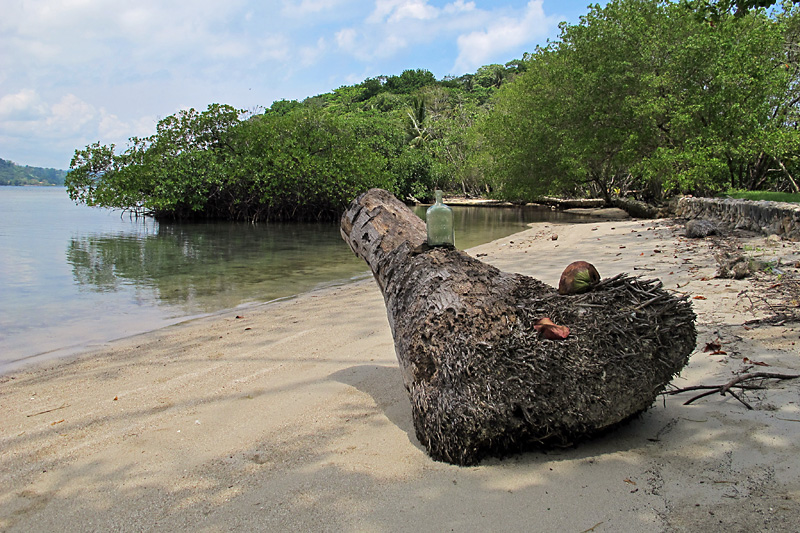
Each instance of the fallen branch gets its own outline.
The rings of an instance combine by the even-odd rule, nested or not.
[[[724,384],[707,386],[708,385],[700,385],[666,391],[662,394],[669,395],[675,395],[687,392],[702,390],[706,391],[693,397],[682,405],[688,405],[701,398],[718,393],[724,396],[727,393],[744,405],[749,410],[753,410],[753,407],[731,389],[735,387],[742,391],[751,390],[758,390],[767,388],[760,384],[754,385],[745,383],[756,380],[769,379],[786,380],[800,378],[800,374],[785,374],[762,372],[756,372],[754,373],[742,374],[736,377]]]

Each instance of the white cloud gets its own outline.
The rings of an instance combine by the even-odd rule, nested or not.
[[[141,0],[126,6],[112,0],[75,0],[58,2],[53,0],[28,0],[13,15],[17,23],[11,27],[14,40],[13,48],[18,64],[33,60],[29,68],[43,63],[86,67],[93,63],[97,68],[108,62],[127,63],[128,69],[152,70],[152,66],[189,58],[195,60],[207,53],[211,59],[222,59],[242,56],[247,47],[246,36],[235,30],[237,24],[246,23],[248,13],[241,9],[242,0],[227,0],[221,3],[205,0],[190,2],[184,1],[162,2],[154,0]],[[259,37],[271,32],[267,29],[263,29]]]
[[[342,32],[339,44],[341,49],[361,61],[370,61],[394,57],[416,51],[435,43],[437,50],[426,50],[427,57],[437,57],[457,47],[458,55],[453,64],[452,69],[459,73],[471,71],[499,56],[511,53],[519,55],[527,45],[533,48],[534,43],[546,36],[551,29],[556,27],[558,19],[544,15],[542,0],[532,0],[522,9],[515,9],[506,5],[478,8],[475,1],[454,0],[441,7],[432,6],[428,0],[375,0],[375,7],[363,24],[350,26],[346,33]]]
[[[336,43],[342,51],[350,54],[360,61],[371,61],[390,58],[407,49],[412,45],[422,45],[432,42],[448,32],[448,23],[440,19],[442,10],[428,4],[428,0],[376,0],[374,9],[362,24],[340,30],[336,35]]]
[[[119,20],[119,25],[129,34],[144,34],[148,33],[148,28],[158,21],[154,20],[154,12],[141,6],[129,6],[118,14]]]
[[[32,89],[27,88],[20,91],[18,93],[6,95],[0,98],[0,121],[4,122],[9,121],[18,121],[33,120],[45,114],[46,110],[37,93]]]
[[[372,57],[381,58],[387,58],[392,56],[399,51],[407,48],[409,44],[408,38],[402,34],[390,33],[378,45],[374,50]],[[409,68],[413,67],[409,64]]]
[[[552,25],[556,23],[556,19],[545,15],[542,6],[542,0],[531,0],[527,5],[524,15],[521,19],[515,19],[511,17],[494,18],[486,28],[461,35],[457,39],[459,54],[454,67],[455,71],[465,71],[472,70],[489,62],[490,58],[509,52],[517,52],[520,47],[537,40],[546,35]]]
[[[406,0],[375,0],[375,7],[373,11],[366,20],[367,23],[375,24],[384,22],[395,9],[406,2]]]
[[[444,12],[448,14],[452,13],[467,12],[475,10],[475,3],[471,1],[469,2],[464,2],[464,0],[456,0],[455,2],[445,5]]]
[[[155,117],[142,116],[129,120],[122,120],[115,114],[91,104],[70,93],[66,94],[54,101],[48,101],[32,89],[24,89],[17,93],[0,98],[0,137],[3,141],[4,149],[12,149],[21,152],[33,142],[55,143],[64,145],[64,149],[71,151],[100,138],[104,144],[116,144],[122,148],[130,136],[148,136],[154,132]],[[60,163],[42,163],[46,166],[65,167],[66,159]],[[23,161],[20,164],[37,164]]]
[[[98,117],[98,111],[91,105],[72,94],[67,94],[58,101],[50,106],[48,115],[45,120],[44,124],[51,134],[58,132],[78,133],[83,129],[86,124],[95,123]]]
[[[124,138],[133,136],[129,128],[129,124],[126,123],[119,119],[118,115],[104,113],[99,122],[97,129],[102,138],[107,139],[111,138],[114,139]]]
[[[475,3],[471,1],[457,0],[440,8],[429,5],[428,0],[376,0],[374,9],[365,22],[372,24],[379,24],[384,22],[395,23],[406,19],[429,20],[439,18],[441,14],[449,15],[471,11],[475,11]]]
[[[255,40],[253,56],[248,59],[247,57],[243,58],[248,64],[275,61],[281,62],[290,60],[291,56],[292,43],[290,42],[289,38],[282,34],[264,35]]]
[[[345,28],[335,34],[335,39],[338,47],[343,50],[350,52],[356,52],[358,48],[357,43],[358,34],[354,28]]]
[[[205,49],[209,57],[216,59],[236,59],[254,56],[251,46],[246,42],[230,40],[221,40],[214,43],[209,43]]]
[[[331,11],[343,4],[343,0],[302,0],[298,2],[285,0],[281,13],[290,17],[302,17],[314,14]]]
[[[299,53],[301,66],[310,66],[319,62],[325,55],[329,47],[327,41],[321,37],[314,46],[306,46],[301,48]]]
[[[394,23],[407,19],[428,20],[437,18],[439,14],[439,10],[427,4],[427,0],[411,0],[399,4],[394,11],[387,22]]]
[[[157,117],[153,116],[143,116],[128,120],[122,120],[117,115],[109,113],[102,107],[100,110],[100,118],[97,124],[97,131],[100,139],[112,139],[115,144],[120,147],[127,146],[127,140],[133,137],[143,138],[152,135],[155,131],[155,126],[158,121]]]
[[[543,15],[540,1],[530,2],[525,9],[510,6],[518,0],[277,0],[262,2],[251,0],[141,0],[126,3],[110,0],[12,0],[4,3],[0,23],[0,102],[0,157],[12,157],[24,164],[52,166],[68,158],[74,149],[95,141],[120,144],[130,136],[146,136],[154,133],[154,117],[171,115],[183,104],[203,110],[210,102],[228,103],[241,108],[268,107],[276,98],[300,99],[372,76],[397,73],[403,68],[427,68],[439,76],[473,70],[490,59],[498,61],[505,55],[532,47],[554,22]],[[456,65],[459,72],[443,71]]]
[[[339,49],[360,61],[365,62],[392,57],[399,51],[408,47],[409,42],[406,36],[400,33],[391,31],[379,32],[374,31],[361,33],[353,28],[348,28],[337,32],[335,40]]]

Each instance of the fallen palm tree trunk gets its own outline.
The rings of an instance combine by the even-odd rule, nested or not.
[[[355,199],[341,220],[341,233],[353,251],[368,263],[383,294],[406,389],[411,401],[416,434],[433,458],[461,465],[472,464],[489,455],[502,455],[538,446],[565,446],[608,429],[646,410],[687,361],[696,344],[695,316],[687,299],[666,292],[658,281],[620,276],[600,281],[590,292],[578,295],[559,295],[556,290],[531,277],[503,272],[451,247],[427,248],[425,223],[387,191],[373,189]],[[570,329],[564,340],[550,340],[534,327],[543,317]]]

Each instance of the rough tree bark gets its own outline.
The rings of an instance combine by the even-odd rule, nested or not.
[[[473,464],[488,455],[502,455],[534,447],[568,445],[608,429],[647,409],[687,360],[696,343],[694,315],[687,299],[665,292],[658,281],[620,276],[602,281],[589,294],[560,296],[555,289],[525,275],[506,273],[452,248],[427,248],[425,223],[388,192],[375,188],[355,199],[341,220],[341,234],[353,251],[368,263],[383,294],[406,389],[411,401],[416,435],[434,459],[462,465]],[[542,316],[569,327],[572,332],[566,340],[544,340],[532,326]]]

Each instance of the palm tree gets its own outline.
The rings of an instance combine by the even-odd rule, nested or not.
[[[424,96],[413,97],[411,105],[407,108],[406,113],[409,119],[406,125],[406,130],[410,145],[415,147],[422,148],[430,138],[430,131],[426,124],[427,113]]]

